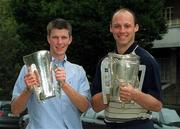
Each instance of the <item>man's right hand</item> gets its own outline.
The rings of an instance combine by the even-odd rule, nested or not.
[[[28,70],[28,73],[24,76],[24,80],[27,87],[28,91],[32,91],[33,87],[35,86],[39,86],[40,84],[40,78],[38,73],[35,69],[33,73],[31,70]]]

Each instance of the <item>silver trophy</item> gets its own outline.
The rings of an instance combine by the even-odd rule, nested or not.
[[[49,98],[57,96],[56,95],[56,89],[54,85],[53,84],[53,69],[51,61],[51,57],[49,51],[45,50],[41,50],[25,56],[24,55],[23,60],[28,69],[29,69],[33,72],[37,71],[36,72],[38,75],[40,82],[41,83],[37,86],[33,86],[34,90],[35,93],[38,101],[40,102],[44,100]]]
[[[140,106],[140,105],[133,101],[125,102],[121,101],[119,89],[121,86],[125,86],[129,85],[133,86],[139,90],[143,89],[142,88],[143,83],[146,69],[146,65],[140,65],[140,57],[135,54],[135,52],[131,52],[133,53],[122,55],[113,53],[109,53],[107,57],[102,61],[101,66],[101,80],[102,86],[103,102],[104,104],[108,104],[108,106],[105,110],[105,116],[107,120],[117,122],[126,122],[133,119],[143,119],[150,118],[150,115],[147,110]]]
[[[114,101],[121,102],[119,92],[119,87],[131,84],[133,86],[138,87],[137,83],[138,79],[139,65],[139,56],[138,56],[134,54],[130,54],[122,55],[113,53],[109,53],[107,57],[102,61],[101,68],[102,87],[103,95],[104,99],[104,103],[107,103],[107,100],[106,95],[109,94],[111,100],[109,101]]]
[[[121,101],[119,95],[119,87],[122,86],[133,85],[131,86],[137,87],[136,84],[137,78],[138,80],[139,64],[139,56],[138,56],[134,54],[118,55],[120,54],[109,54],[109,56],[111,60],[111,73],[112,79],[113,77],[112,84],[113,85],[110,95],[111,93],[111,97],[112,101]]]

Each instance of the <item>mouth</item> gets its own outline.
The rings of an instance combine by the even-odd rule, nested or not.
[[[118,35],[118,37],[117,35],[118,39],[123,40],[127,38],[127,35]]]
[[[65,46],[57,46],[55,47],[57,50],[61,50],[65,48]]]

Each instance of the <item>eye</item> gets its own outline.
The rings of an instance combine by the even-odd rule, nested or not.
[[[117,28],[121,28],[121,26],[119,24],[116,24],[112,25],[112,28],[119,29]]]
[[[124,28],[130,28],[132,26],[130,24],[126,24],[125,23]]]
[[[65,36],[60,37],[63,39],[61,40],[69,39],[67,38],[69,37]]]
[[[52,39],[58,39],[58,36],[52,36]]]

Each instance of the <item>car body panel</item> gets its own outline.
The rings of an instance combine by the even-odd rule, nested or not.
[[[20,116],[14,116],[11,111],[11,107],[10,103],[12,102],[8,101],[0,101],[0,128],[11,128],[16,129],[14,128],[19,128],[19,122]]]
[[[180,118],[176,112],[177,111],[170,109],[164,108],[159,112],[153,112],[152,115],[152,121],[153,119],[155,129],[180,129]],[[83,129],[107,129],[105,124],[104,121],[104,111],[103,111],[96,113],[91,107],[90,109],[81,115],[81,120],[83,125]],[[29,119],[29,115],[27,114],[23,116],[22,116],[20,120],[20,129],[25,129],[25,126],[27,126]]]

